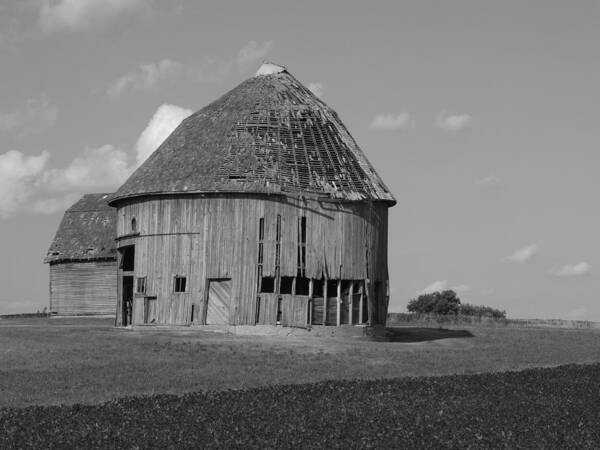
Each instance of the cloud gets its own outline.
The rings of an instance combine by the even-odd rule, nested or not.
[[[258,43],[257,41],[251,40],[239,50],[237,57],[237,63],[241,66],[249,64],[260,60],[266,57],[270,53],[274,46],[274,42],[272,40],[266,41],[262,43]]]
[[[205,57],[199,62],[188,65],[166,58],[156,63],[148,63],[140,64],[137,70],[128,72],[121,76],[106,89],[107,94],[112,98],[118,98],[129,92],[138,91],[148,92],[158,89],[161,84],[182,80],[197,82],[221,83],[236,65],[241,70],[245,68],[244,66],[265,56],[274,46],[273,40],[259,44],[255,41],[251,41],[239,50],[237,59],[233,58],[224,59]],[[321,88],[321,94],[324,86],[320,83],[316,83],[314,87]]]
[[[517,250],[512,254],[504,258],[504,261],[510,263],[523,264],[531,258],[537,253],[538,249],[537,245],[531,245],[524,247]]]
[[[5,218],[9,217],[19,210],[22,206],[34,192],[37,182],[45,169],[50,156],[49,152],[43,151],[40,155],[34,156],[27,156],[16,150],[11,150],[3,154],[0,154],[0,218]]]
[[[140,136],[135,146],[137,165],[141,164],[171,133],[181,122],[185,118],[192,114],[192,110],[169,104],[163,104],[157,110]]]
[[[457,293],[465,293],[471,291],[471,287],[469,285],[463,284],[459,284],[461,285],[451,286],[453,287],[449,288]]]
[[[465,284],[461,284],[454,286],[449,286],[448,280],[438,280],[433,282],[427,286],[417,293],[419,295],[451,289],[457,293],[465,293],[471,291],[471,287]]]
[[[56,1],[48,0],[43,0],[39,12],[39,21],[43,30],[49,32],[64,29],[74,31],[78,31],[91,29],[114,20],[116,20],[123,16],[137,12],[148,4],[148,0],[60,0]]]
[[[308,88],[315,96],[319,97],[319,98],[323,96],[324,92],[324,87],[323,83],[319,82],[313,82],[308,84]]]
[[[79,194],[70,193],[60,197],[56,198],[47,198],[43,199],[35,200],[31,206],[30,212],[48,215],[53,214],[59,212],[63,212],[72,205],[80,198]]]
[[[472,126],[473,120],[471,115],[467,114],[449,114],[444,111],[439,114],[436,123],[439,128],[445,131],[456,132],[463,130]]]
[[[587,314],[587,310],[584,306],[580,306],[570,311],[566,314],[567,319],[574,320],[580,320],[584,319]]]
[[[28,212],[48,214],[61,210],[73,203],[84,192],[90,192],[107,189],[116,189],[130,174],[133,168],[128,165],[128,157],[127,153],[110,145],[105,145],[98,148],[88,148],[79,154],[65,168],[49,168],[51,153],[45,150],[38,155],[25,155],[20,151],[12,150],[0,155],[0,218],[6,219],[20,212]]]
[[[498,177],[494,175],[490,175],[477,181],[476,184],[483,186],[495,186],[499,185],[501,181]]]
[[[383,130],[394,130],[405,127],[409,125],[410,115],[405,112],[397,114],[378,114],[369,126],[370,129]]]
[[[101,188],[115,188],[124,182],[131,173],[131,169],[128,164],[128,153],[111,145],[104,145],[97,148],[86,148],[82,153],[72,160],[67,167],[60,169],[51,169],[44,172],[41,183],[45,188],[55,191],[89,190]]]
[[[181,63],[166,58],[157,63],[141,64],[138,71],[126,73],[113,83],[107,90],[107,94],[113,98],[117,98],[128,92],[135,91],[150,91],[156,89],[160,83],[174,80],[183,74],[183,67]]]
[[[37,98],[30,98],[23,107],[10,112],[0,111],[0,132],[7,132],[16,131],[20,137],[41,132],[54,125],[57,121],[59,108],[50,104],[47,95],[43,94]]]
[[[576,264],[570,265],[566,265],[559,269],[553,272],[554,275],[558,277],[569,277],[582,276],[588,274],[591,270],[591,265],[586,262],[581,262]]]
[[[45,214],[51,214],[63,210],[75,202],[83,193],[114,190],[120,186],[138,166],[192,111],[175,105],[164,104],[159,107],[137,140],[134,153],[108,144],[97,147],[86,148],[78,154],[64,167],[50,167],[51,153],[45,150],[38,155],[26,155],[19,151],[12,150],[0,155],[0,219],[5,219],[22,212]]]
[[[447,289],[448,284],[448,280],[437,280],[430,284],[424,288],[419,292],[416,294],[423,294],[430,293]]]

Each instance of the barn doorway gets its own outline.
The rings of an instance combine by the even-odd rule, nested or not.
[[[231,279],[208,279],[208,291],[205,320],[205,324],[210,325],[224,325],[229,324],[229,316],[231,296],[231,289],[232,283]]]
[[[123,276],[122,280],[122,322],[123,326],[127,326],[132,324],[133,302],[133,276]]]
[[[157,296],[153,296],[149,297],[144,297],[144,324],[152,324],[156,322],[156,304]]]
[[[118,281],[120,290],[118,298],[118,304],[117,311],[120,316],[120,326],[127,326],[133,324],[133,317],[134,277],[135,245],[131,245],[118,248],[119,254]],[[117,326],[119,323],[119,317],[117,317]]]

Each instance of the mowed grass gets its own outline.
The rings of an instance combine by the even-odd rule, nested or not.
[[[190,392],[253,388],[334,380],[374,379],[492,372],[576,363],[600,362],[600,330],[551,329],[467,328],[467,332],[406,328],[396,330],[396,342],[377,342],[351,338],[332,338],[265,336],[240,336],[190,329],[172,331],[156,329],[131,330],[115,329],[110,319],[22,319],[18,320],[0,320],[0,407],[22,407],[30,405],[95,404],[126,396],[160,394],[182,394]]]

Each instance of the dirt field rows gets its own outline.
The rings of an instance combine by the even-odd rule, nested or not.
[[[248,390],[188,394],[181,396],[158,395],[123,399],[99,405],[50,406],[0,410],[0,449],[41,448],[178,448],[241,448],[390,448],[570,448],[597,449],[600,445],[600,364],[593,364],[488,374],[384,380],[334,381],[300,385],[272,386]]]

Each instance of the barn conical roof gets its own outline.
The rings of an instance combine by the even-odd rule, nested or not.
[[[353,200],[386,201],[394,205],[395,199],[379,177],[336,113],[281,66],[264,63],[255,76],[245,81],[212,103],[185,119],[144,163],[137,169],[112,197],[111,204],[126,198],[149,195],[191,193],[254,193],[313,196]]]
[[[116,232],[116,210],[107,204],[111,194],[107,193],[96,193],[85,195],[69,208],[65,212],[61,222],[44,260],[45,263],[65,262],[71,260],[81,261],[94,260],[116,260],[117,253],[115,240]]]

